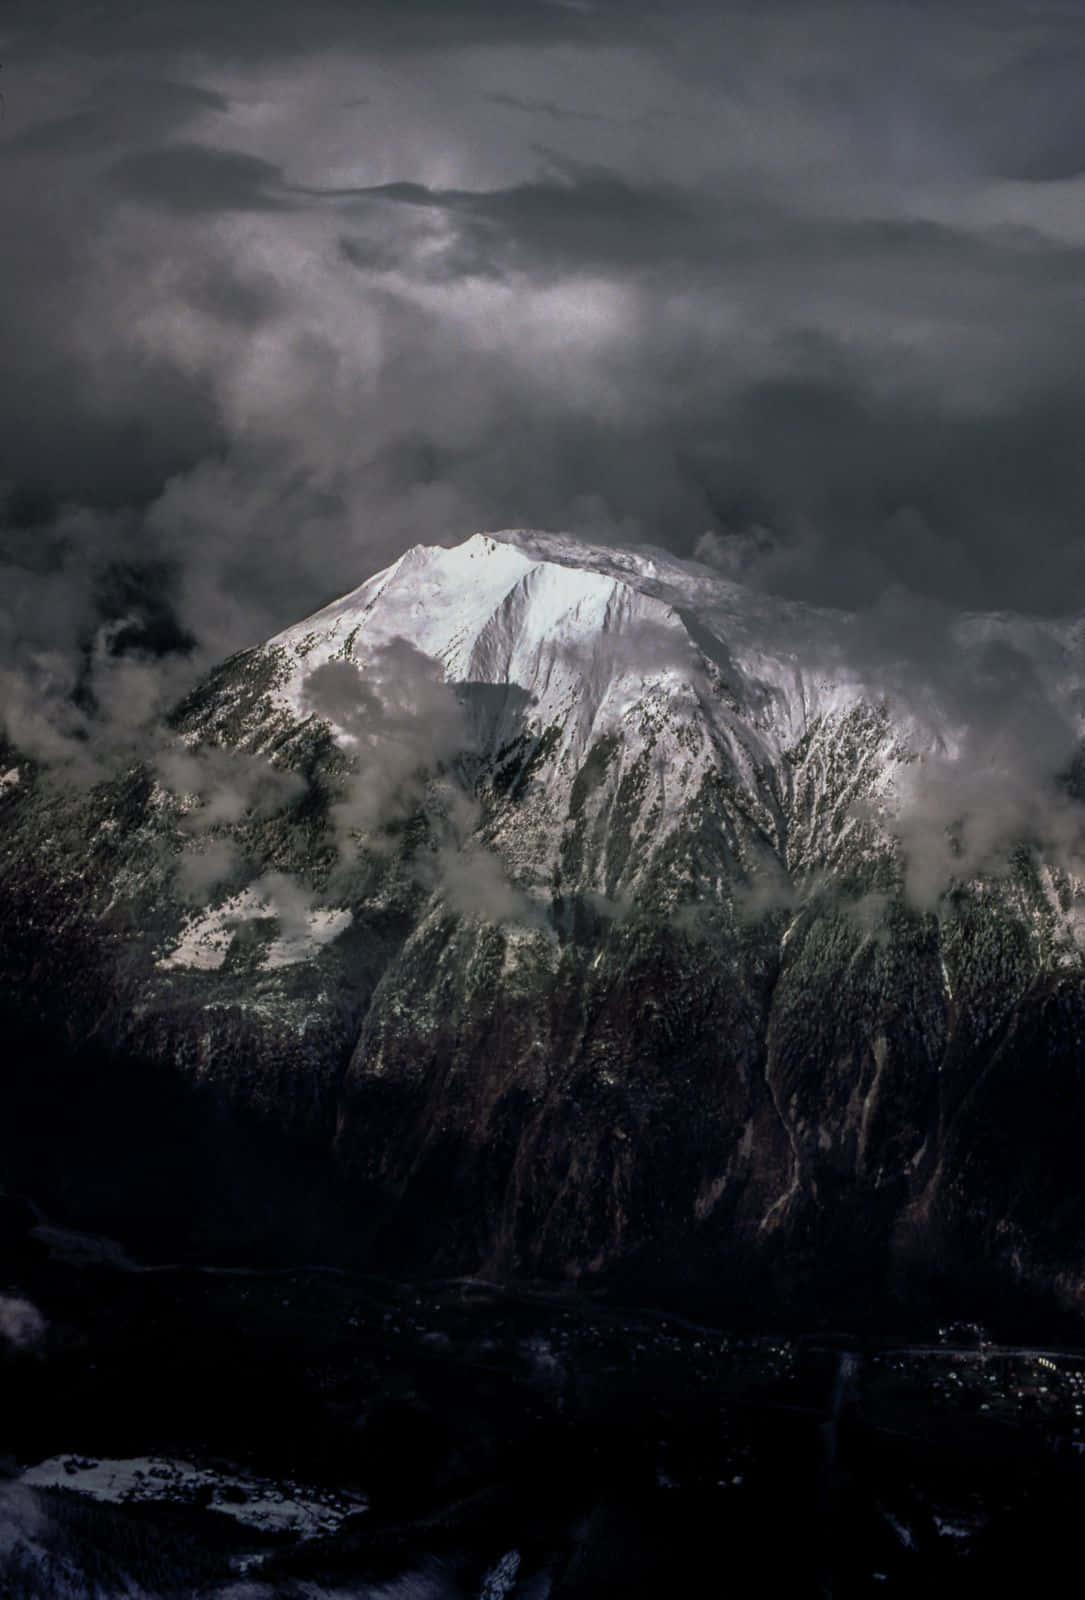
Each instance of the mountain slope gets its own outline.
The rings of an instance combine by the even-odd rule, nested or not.
[[[725,1300],[844,1308],[947,1278],[968,1295],[1014,1288],[1076,1305],[1082,1291],[1079,1054],[1085,1008],[1073,879],[1042,845],[1019,848],[1008,871],[972,870],[920,905],[909,890],[898,819],[922,771],[962,737],[945,707],[920,717],[862,671],[855,619],[768,600],[663,554],[590,548],[559,536],[507,531],[447,549],[414,548],[355,592],[222,667],[176,711],[172,736],[147,763],[73,799],[13,755],[5,791],[5,969],[26,971],[24,996],[51,996],[74,947],[96,975],[65,990],[76,1031],[227,1106],[241,1140],[254,1119],[337,1175],[350,1248],[372,1262],[581,1279],[614,1276],[653,1293],[708,1292]],[[960,652],[1013,648],[1052,702],[1074,702],[1081,626],[974,617],[956,625]]]

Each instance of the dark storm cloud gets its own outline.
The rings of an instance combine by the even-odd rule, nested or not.
[[[986,167],[1000,176],[1030,182],[1054,182],[1085,173],[1085,109],[1080,89],[1085,71],[1085,49],[1080,41],[1062,39],[1057,45],[1049,42],[1029,51],[963,96],[949,120],[978,151]]]
[[[6,7],[0,26],[8,107],[0,138],[6,246],[0,260],[0,490],[5,508],[0,640],[24,720],[96,674],[100,693],[79,702],[80,729],[111,706],[122,750],[158,698],[132,668],[181,670],[268,634],[346,588],[414,542],[451,541],[476,528],[541,523],[599,538],[654,541],[788,596],[872,610],[902,592],[919,605],[1071,610],[1084,604],[1085,342],[1081,14],[1029,5],[638,5],[322,3],[304,9],[266,3],[93,5],[36,0]],[[159,606],[105,581],[114,572],[149,574]],[[992,705],[962,679],[958,702],[987,727]],[[942,644],[901,657],[918,685]]]
[[[124,156],[109,169],[109,178],[126,197],[181,213],[282,209],[287,202],[275,190],[281,188],[281,173],[275,165],[244,153],[189,144],[176,144]]]
[[[427,208],[442,215],[462,243],[489,240],[495,257],[503,257],[502,268],[543,276],[593,267],[622,268],[681,260],[692,265],[712,247],[698,203],[679,191],[630,181],[615,173],[596,170],[540,152],[546,162],[562,170],[553,177],[487,192],[429,190],[424,185],[383,185],[325,198],[351,199],[362,216],[382,205]],[[409,236],[399,264],[409,273],[412,263]]]
[[[124,300],[128,274],[119,262],[111,274],[99,251],[109,230],[110,202],[101,177],[109,159],[126,146],[164,138],[197,115],[218,115],[227,103],[218,93],[156,74],[143,78],[110,70],[100,82],[88,84],[81,108],[56,117],[54,97],[39,97],[40,119],[19,127],[25,109],[14,98],[0,143],[0,177],[9,224],[0,269],[0,336],[4,381],[0,394],[0,484],[18,485],[19,498],[115,507],[153,497],[172,474],[201,459],[222,442],[214,399],[202,377],[155,349],[123,340]]]
[[[247,61],[331,45],[365,50],[406,51],[458,48],[477,43],[546,44],[557,41],[589,42],[625,33],[629,26],[615,6],[569,5],[560,0],[429,0],[307,0],[302,20],[298,7],[283,0],[188,0],[180,7],[175,0],[143,0],[137,8],[118,0],[87,6],[76,0],[10,0],[5,28],[16,50],[78,51],[107,58],[120,51],[206,51]]]
[[[569,165],[565,176],[478,194],[390,184],[353,197],[352,209],[368,230],[341,242],[345,257],[364,272],[435,281],[475,275],[542,282],[591,272],[619,277],[644,291],[647,315],[612,361],[624,371],[629,402],[619,441],[595,416],[577,417],[582,451],[570,448],[565,468],[572,482],[584,456],[595,479],[577,484],[681,546],[699,518],[725,539],[755,527],[776,529],[761,559],[734,573],[802,597],[848,605],[869,603],[891,581],[971,606],[1013,603],[1042,609],[1060,605],[1083,574],[1077,508],[1085,502],[1085,460],[1078,444],[1085,416],[1078,378],[1085,337],[1083,246],[1051,243],[1030,227],[1001,225],[969,230],[927,220],[809,217],[768,199],[645,185]],[[689,318],[661,328],[650,326],[661,274],[677,272],[687,297],[739,296],[776,336],[768,371],[741,370],[742,349],[731,352]],[[877,318],[872,347],[781,324],[781,314],[821,297],[840,306],[840,315]],[[995,364],[998,385],[963,407],[952,391],[969,381],[969,358],[977,362],[977,389],[986,363]],[[915,351],[907,324],[931,319],[945,326],[945,350]],[[1046,565],[1022,560],[1021,529],[1027,525],[1049,555]],[[635,464],[647,449],[658,488],[645,488]],[[401,224],[386,219],[395,207],[420,217]],[[660,501],[664,485],[675,508],[669,515]]]
[[[195,84],[114,74],[95,84],[92,96],[80,109],[52,116],[24,130],[0,146],[0,158],[27,155],[51,156],[80,155],[141,139],[165,136],[200,112],[227,112],[228,102],[224,96]]]
[[[558,121],[602,122],[608,119],[597,113],[568,107],[551,100],[537,99],[528,99],[503,92],[494,92],[485,97],[490,103],[532,115],[539,115]]]
[[[396,207],[436,214],[458,238],[485,237],[503,268],[546,277],[598,269],[616,273],[681,270],[683,287],[749,287],[752,278],[764,292],[776,288],[798,311],[800,290],[817,294],[827,275],[869,298],[874,294],[889,325],[895,312],[966,309],[976,321],[1014,295],[1061,294],[1072,312],[1085,258],[1085,243],[1063,245],[1022,224],[965,228],[918,217],[823,217],[747,181],[687,188],[675,182],[641,181],[536,147],[541,164],[551,169],[533,180],[490,190],[444,190],[403,182],[340,190],[297,189],[296,193],[342,205],[342,212],[376,226]],[[403,245],[395,264],[410,273],[416,252],[410,224],[384,226]]]

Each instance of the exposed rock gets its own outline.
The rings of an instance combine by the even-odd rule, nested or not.
[[[235,1247],[261,1207],[278,1216],[304,1191],[314,1232],[337,1213],[349,1234],[328,1241],[377,1263],[623,1283],[632,1290],[833,1309],[945,1282],[1082,1303],[1085,1202],[1077,1167],[1085,1121],[1079,1080],[1085,1008],[1076,883],[1043,843],[1019,846],[1005,870],[976,865],[923,905],[909,892],[895,811],[920,762],[953,732],[911,717],[850,664],[847,618],[764,600],[693,565],[509,532],[445,550],[416,548],[346,598],[222,667],[176,711],[171,741],[138,766],[75,796],[23,760],[0,794],[4,823],[2,955],[15,1037],[49,1041],[69,1064],[124,1060],[126,1072],[200,1096],[186,1139],[210,1141],[209,1194],[257,1123],[268,1146],[235,1180],[273,1191],[238,1200]],[[1080,660],[1080,627],[995,618],[961,623],[962,651],[1009,638],[1066,695],[1065,663]],[[281,1152],[299,1151],[341,1185],[323,1196],[317,1179],[270,1179]],[[129,1104],[119,1144],[161,1138],[140,1120],[149,1105]],[[28,1103],[17,1066],[12,1107]]]

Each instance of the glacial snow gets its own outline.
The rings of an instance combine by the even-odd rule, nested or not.
[[[509,529],[496,535],[476,534],[454,548],[417,546],[353,592],[268,641],[285,655],[290,673],[279,691],[286,706],[304,716],[303,682],[312,669],[336,657],[360,660],[398,636],[440,662],[450,682],[512,683],[533,695],[537,720],[549,720],[575,701],[598,712],[603,701],[620,711],[622,698],[644,684],[689,681],[708,655],[742,695],[746,712],[774,712],[785,738],[795,734],[796,705],[803,720],[854,703],[865,688],[837,663],[842,615],[765,599],[692,563],[654,554],[587,546],[565,536]]]

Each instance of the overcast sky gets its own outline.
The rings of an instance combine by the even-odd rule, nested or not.
[[[590,0],[227,0],[4,0],[0,24],[6,116],[0,124],[0,503],[3,507],[0,648],[7,664],[70,648],[104,617],[142,617],[143,640],[162,650],[195,639],[210,657],[255,641],[353,585],[415,541],[455,542],[477,528],[535,524],[700,553],[746,581],[800,598],[859,608],[895,604],[1085,610],[1085,10],[1078,3],[684,3],[665,7]]]

